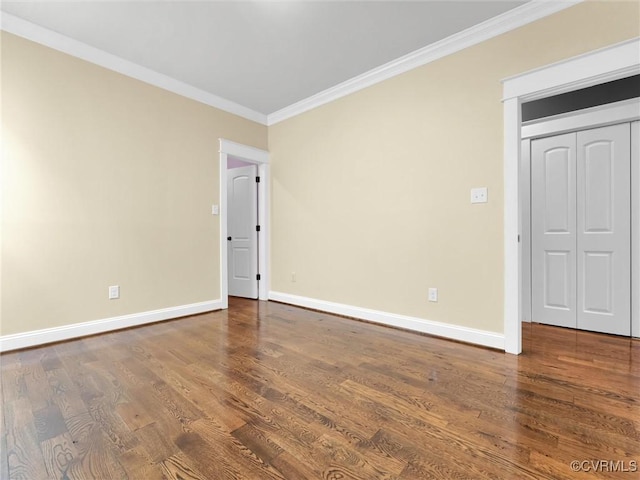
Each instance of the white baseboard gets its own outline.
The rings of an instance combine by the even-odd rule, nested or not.
[[[268,299],[280,302],[346,316],[400,328],[412,330],[437,336],[501,350],[505,350],[505,342],[503,334],[433,321],[391,313],[320,300],[285,293],[270,291]]]
[[[173,307],[115,317],[57,327],[9,335],[0,336],[0,352],[26,348],[70,339],[84,336],[97,334],[140,325],[202,313],[223,308],[221,300],[209,301]]]

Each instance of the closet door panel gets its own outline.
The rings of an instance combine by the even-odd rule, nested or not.
[[[531,190],[532,254],[532,320],[536,322],[566,327],[576,327],[576,284],[575,280],[576,258],[576,134],[572,133],[531,141],[531,166],[532,186]]]
[[[615,334],[630,335],[631,297],[631,214],[630,123],[611,126],[577,132],[577,328]]]

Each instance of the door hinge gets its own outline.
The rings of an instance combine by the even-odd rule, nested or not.
[[[260,177],[258,176],[256,176],[256,183],[260,183]]]
[[[260,281],[261,279],[261,275],[259,274],[256,275],[256,280]]]
[[[259,232],[261,231],[261,229],[260,225],[257,225],[256,227],[256,231]]]
[[[517,238],[518,244],[520,241],[520,235],[518,235]]]

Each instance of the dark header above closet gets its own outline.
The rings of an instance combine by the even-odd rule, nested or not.
[[[522,103],[522,122],[533,120],[554,115],[625,100],[633,98],[640,97],[640,74],[629,77],[562,94],[529,102]]]

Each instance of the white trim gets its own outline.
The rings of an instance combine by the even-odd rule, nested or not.
[[[631,282],[632,294],[632,318],[631,333],[633,337],[640,337],[640,121],[631,122],[631,152],[632,200],[631,215],[632,213],[632,249],[631,253],[632,265],[632,278]]]
[[[621,101],[557,115],[538,120],[527,122],[522,126],[521,135],[522,139],[552,135],[556,135],[567,132],[628,122],[640,119],[640,97],[627,100]]]
[[[1,336],[0,341],[0,352],[32,347],[49,343],[62,341],[84,336],[93,335],[146,324],[222,309],[220,299],[192,304],[167,308],[110,318],[21,333]]]
[[[258,165],[258,172],[261,179],[259,194],[259,202],[258,221],[262,228],[259,237],[259,271],[261,275],[261,280],[259,284],[259,300],[268,300],[268,293],[270,285],[270,252],[269,248],[270,228],[270,167],[268,163],[263,163]]]
[[[519,152],[521,146],[520,133],[521,113],[520,102],[517,97],[504,102],[504,119],[515,119],[515,121],[505,122],[504,143],[504,220],[504,321],[505,349],[507,353],[518,354],[522,353],[522,327],[520,319],[522,318],[520,293],[522,288],[521,267],[521,245],[518,239],[521,229],[519,186],[519,171],[520,167]]]
[[[531,186],[530,151],[531,140],[522,138],[522,142],[520,170],[520,186],[521,190],[520,199],[520,213],[521,217],[520,221],[521,229],[520,243],[522,276],[521,298],[522,320],[525,322],[531,322],[532,313],[531,306],[531,212],[530,204]]]
[[[269,296],[270,300],[355,318],[390,326],[406,329],[455,340],[502,350],[504,349],[504,336],[498,333],[438,322],[407,316],[364,308],[278,292],[270,291]]]
[[[266,115],[243,106],[185,83],[89,45],[32,23],[2,11],[0,18],[0,28],[5,31],[108,69],[193,100],[261,124],[266,125],[268,120]]]
[[[256,111],[129,61],[30,22],[5,12],[0,15],[0,28],[8,32],[163,89],[264,125],[272,125],[302,113],[459,51],[563,10],[584,0],[549,1],[545,0],[533,0],[525,4],[371,70],[268,115]]]
[[[258,244],[259,260],[258,268],[261,276],[258,291],[258,300],[267,300],[270,279],[269,256],[270,219],[269,214],[270,209],[269,198],[270,173],[269,152],[221,138],[220,143],[219,169],[220,213],[220,279],[222,308],[228,308],[228,268],[227,249],[226,245],[228,208],[227,203],[227,161],[229,156],[258,165],[258,173],[260,177],[258,223],[261,227]]]
[[[253,147],[241,144],[221,138],[220,140],[220,151],[237,158],[253,163],[269,163],[269,152]]]
[[[525,4],[422,48],[348,80],[321,92],[268,115],[266,124],[270,126],[378,83],[457,52],[570,7],[581,2],[583,0],[550,1],[533,0]]]
[[[219,233],[220,231],[219,246],[220,284],[220,296],[222,303],[222,309],[228,309],[228,267],[227,224],[228,211],[227,202],[227,177],[228,155],[223,150],[223,140],[220,138],[219,169],[219,190],[220,194],[219,203]],[[260,249],[260,244],[257,248]]]
[[[640,43],[637,38],[622,42],[523,73],[518,75],[503,79],[503,100],[519,97],[523,102],[551,96],[630,76],[640,73],[640,66],[637,61],[640,56]]]
[[[520,103],[525,99],[543,98],[551,92],[562,93],[592,85],[608,80],[622,78],[640,70],[640,38],[631,40],[570,59],[517,76],[503,80],[504,157],[504,318],[505,350],[510,353],[518,354],[522,351],[521,332],[521,290],[522,274],[520,252],[517,236],[521,231],[519,172],[521,143],[520,139],[521,129]]]

